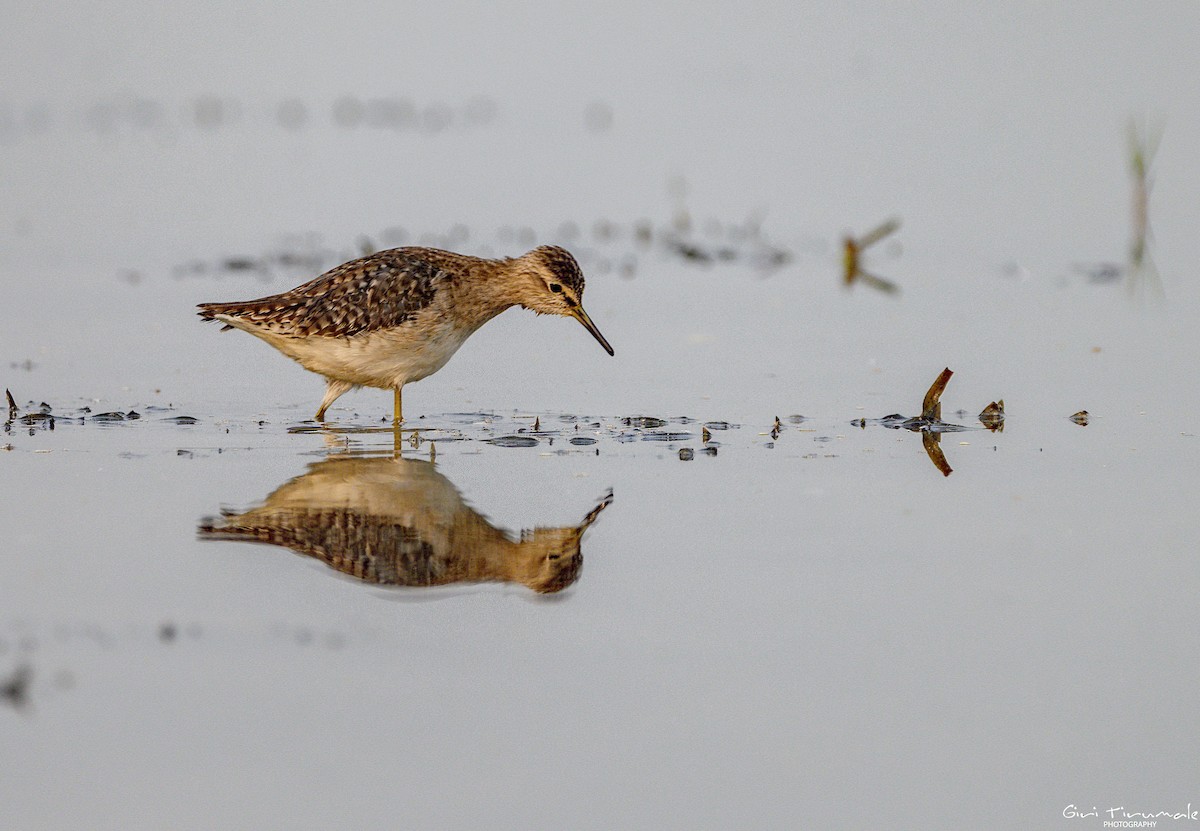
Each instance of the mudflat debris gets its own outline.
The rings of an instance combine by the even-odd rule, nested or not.
[[[978,416],[979,421],[984,427],[993,432],[1003,432],[1005,416],[1004,409],[1004,402],[1002,398],[1001,400],[991,402]]]

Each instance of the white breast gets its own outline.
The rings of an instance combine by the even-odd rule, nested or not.
[[[425,325],[427,321],[413,321],[419,325],[406,325],[395,329],[379,330],[348,337],[332,337],[312,336],[304,338],[289,337],[241,324],[237,319],[226,319],[229,323],[261,338],[311,371],[356,385],[384,388],[392,388],[425,378],[441,368],[475,330],[452,325],[447,321]]]

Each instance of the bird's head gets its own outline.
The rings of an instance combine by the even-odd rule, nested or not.
[[[579,321],[611,356],[615,352],[584,310],[582,304],[585,280],[579,265],[571,254],[563,248],[555,246],[540,246],[519,258],[517,262],[522,266],[521,273],[527,281],[522,294],[521,306],[540,314],[551,314],[571,317]]]
[[[572,527],[550,528],[543,527],[522,532],[518,548],[520,555],[513,563],[514,579],[540,593],[546,594],[558,592],[574,583],[579,577],[582,566],[581,540],[583,535],[599,516],[614,501],[611,489],[584,518],[579,525]]]

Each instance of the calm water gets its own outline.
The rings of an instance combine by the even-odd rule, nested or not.
[[[878,11],[867,5],[603,13],[591,8],[302,11],[271,18],[235,11],[13,9],[1,38],[0,375],[20,409],[0,439],[0,825],[17,828],[1101,828],[1109,810],[1179,813],[1200,802],[1195,484],[1200,469],[1196,210],[1200,12],[1192,3],[1076,8],[1017,3],[988,12],[939,3]],[[391,396],[368,389],[341,398],[326,431],[308,424],[324,385],[247,335],[200,325],[193,304],[279,292],[370,246],[422,243],[511,256],[544,241],[571,247],[588,273],[587,308],[618,353],[610,359],[576,323],[511,311],[485,326],[438,375],[405,389],[419,441],[384,430]],[[942,418],[970,429],[940,434],[945,476],[915,433],[852,421],[919,413],[926,388],[950,366]],[[842,285],[841,241],[897,216],[902,227],[863,253],[863,267],[901,291]],[[1128,126],[1152,144],[1146,254],[1130,263],[1138,225]],[[975,415],[1003,398],[1005,430],[984,431]],[[237,527],[278,544],[209,538],[208,526]]]

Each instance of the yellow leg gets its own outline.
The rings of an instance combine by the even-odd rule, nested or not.
[[[403,422],[402,411],[401,388],[397,386],[394,390],[394,424],[399,424]]]
[[[346,392],[351,389],[352,385],[346,382],[331,379],[327,379],[327,391],[315,416],[315,420],[322,423],[325,419],[326,410],[335,400]]]

